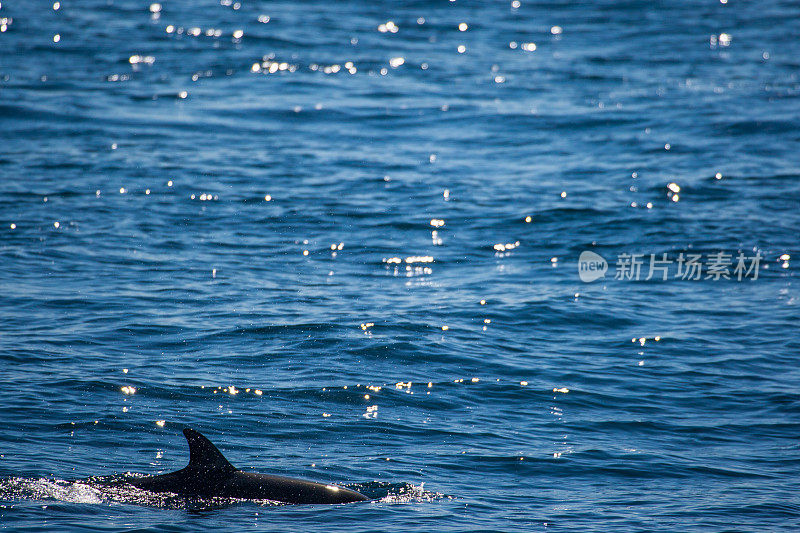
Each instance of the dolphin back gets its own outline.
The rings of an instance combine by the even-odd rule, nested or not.
[[[367,501],[367,497],[355,491],[336,485],[319,483],[305,480],[273,475],[243,472],[234,467],[206,437],[191,428],[187,428],[182,431],[188,442],[190,454],[189,464],[183,469],[170,473],[131,480],[130,484],[142,489],[154,492],[169,492],[186,496],[213,497],[225,497],[247,499],[262,499],[297,504],[334,504]]]
[[[297,504],[331,504],[348,503],[369,500],[363,494],[337,485],[320,483],[311,481],[280,476],[238,471],[228,479],[224,491],[229,497],[252,498],[254,494],[258,494],[258,498]]]

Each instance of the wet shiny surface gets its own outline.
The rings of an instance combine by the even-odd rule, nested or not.
[[[797,475],[800,391],[797,276],[800,191],[800,51],[795,28],[800,11],[792,2],[496,2],[278,2],[104,0],[0,3],[0,504],[0,528],[46,531],[72,529],[169,531],[179,529],[404,531],[522,530],[527,531],[794,530],[800,518]],[[345,485],[379,501],[327,508],[175,501],[105,493],[77,478],[172,471],[185,465],[184,425],[212,434],[231,462],[254,470]],[[614,261],[621,254],[717,253],[763,255],[758,280],[614,280]],[[587,249],[609,260],[606,279],[582,283],[577,258]]]

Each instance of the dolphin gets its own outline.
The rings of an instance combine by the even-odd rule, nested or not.
[[[127,483],[141,489],[156,493],[169,492],[183,496],[202,497],[223,497],[247,499],[263,499],[294,504],[337,504],[364,501],[370,499],[358,492],[339,486],[280,476],[245,472],[235,468],[206,437],[193,429],[185,428],[183,433],[187,440],[190,454],[189,464],[185,468],[167,474],[128,479]]]

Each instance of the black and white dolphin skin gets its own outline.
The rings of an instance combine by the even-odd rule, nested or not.
[[[364,501],[368,501],[367,497],[357,492],[339,486],[273,475],[244,472],[234,467],[208,439],[193,429],[187,428],[182,431],[188,442],[190,454],[189,464],[184,468],[172,473],[128,480],[130,484],[138,488],[153,492],[171,492],[182,496],[205,497],[224,497],[248,499],[264,499],[295,504],[337,504]]]

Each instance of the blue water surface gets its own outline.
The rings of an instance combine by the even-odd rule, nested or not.
[[[3,0],[0,6],[0,529],[34,531],[408,531],[796,531],[800,526],[800,356],[797,269],[800,258],[800,5],[792,1],[536,1],[276,2],[249,0]],[[373,498],[370,503],[333,506],[279,506],[247,501],[219,504],[145,499],[103,490],[87,477],[175,471],[189,459],[181,428],[200,429],[239,467],[346,485]],[[605,277],[582,282],[577,260],[587,250],[607,261]],[[700,279],[678,273],[688,255],[700,255]],[[625,269],[630,256],[641,259],[641,273]],[[649,269],[656,258],[668,261],[668,271]],[[753,270],[736,271],[740,255]]]

